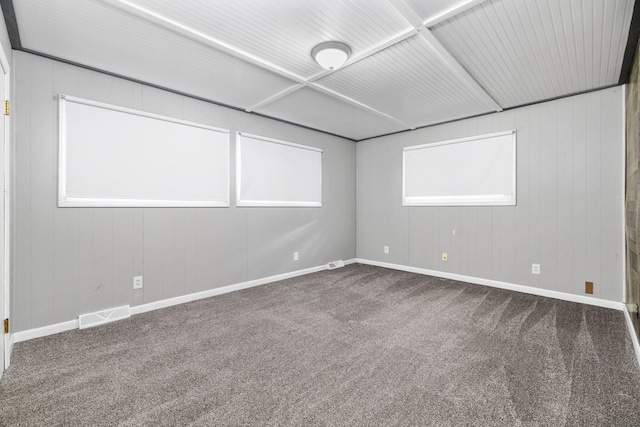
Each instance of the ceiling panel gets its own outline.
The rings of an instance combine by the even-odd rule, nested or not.
[[[168,17],[180,24],[207,35],[261,60],[275,65],[306,79],[324,70],[311,58],[311,51],[314,46],[324,41],[339,40],[349,45],[354,56],[413,28],[387,0],[368,1],[358,0],[271,0],[267,1],[245,0],[193,0],[189,1],[161,0],[131,0],[127,3],[150,10],[164,17]]]
[[[292,85],[292,81],[222,53],[94,0],[30,0],[14,2],[23,47],[100,69],[238,107],[246,108]]]
[[[309,88],[304,88],[257,110],[257,112],[270,116],[280,118],[314,128],[333,133],[357,140],[403,130],[402,126],[379,115],[366,111],[361,108]]]
[[[489,0],[433,28],[433,34],[488,91],[503,108],[521,105],[616,84],[619,78],[634,4],[634,0],[595,0],[573,1],[541,0]]]
[[[330,75],[317,82],[322,85],[403,121],[417,127],[485,113],[493,110],[492,105],[466,85],[420,34]]]

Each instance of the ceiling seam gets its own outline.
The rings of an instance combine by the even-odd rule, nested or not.
[[[483,85],[478,82],[473,75],[468,72],[451,52],[449,52],[435,36],[430,28],[480,4],[487,0],[473,0],[461,5],[455,6],[444,13],[436,17],[423,22],[417,13],[403,0],[387,0],[390,5],[412,25],[421,37],[435,52],[449,69],[453,72],[472,90],[482,98],[494,111],[502,111],[502,107]]]
[[[473,0],[461,5],[455,6],[448,11],[436,17],[430,19],[423,23],[426,28],[430,28],[451,18],[467,10],[475,7],[488,0]]]
[[[274,95],[259,102],[250,107],[245,109],[246,112],[251,112],[258,109],[263,107],[273,102],[299,90],[307,86],[307,85],[300,83],[295,84],[295,85],[285,89],[279,92]]]
[[[371,113],[373,113],[387,119],[408,129],[408,130],[415,129],[415,126],[410,125],[396,118],[385,113],[375,109],[365,104],[341,94],[338,93],[328,88],[318,84],[314,84],[313,87],[318,90],[328,95],[331,95],[348,103]]]
[[[449,68],[471,89],[481,96],[493,110],[498,112],[503,110],[502,106],[495,99],[464,67],[442,44],[430,30],[425,28],[420,34],[422,38],[442,59]]]

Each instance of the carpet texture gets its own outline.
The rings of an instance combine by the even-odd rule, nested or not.
[[[321,425],[334,426],[407,425],[575,425],[640,426],[640,373],[622,312],[410,273],[356,264],[135,316],[119,322],[81,331],[77,330],[16,344],[11,366],[0,382],[0,425],[140,426]]]

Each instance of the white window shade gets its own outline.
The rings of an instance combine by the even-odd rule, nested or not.
[[[403,206],[439,206],[516,205],[516,131],[511,131],[403,148]]]
[[[129,206],[156,207],[172,206],[205,207],[229,206],[229,131],[148,113],[64,95],[59,96],[59,122],[60,130],[59,153],[59,206],[125,207]]]
[[[322,206],[322,150],[316,148],[238,132],[236,157],[237,161],[237,206],[291,206],[314,207]]]

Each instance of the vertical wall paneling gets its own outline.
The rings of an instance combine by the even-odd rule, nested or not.
[[[13,261],[13,330],[17,332],[75,319],[81,314],[125,304],[137,305],[325,264],[332,260],[355,258],[355,143],[350,141],[236,111],[22,52],[14,52],[16,71],[13,75],[15,92],[14,186]],[[186,208],[57,208],[57,103],[54,96],[60,93],[67,94],[228,129],[232,132],[243,131],[301,143],[323,149],[324,203],[322,208]],[[144,289],[132,290],[132,277],[144,276]],[[293,250],[300,251],[300,261],[293,262]],[[231,138],[231,164],[233,168],[235,149]]]
[[[624,257],[623,243],[616,237],[622,228],[620,222],[610,222],[605,219],[618,215],[622,217],[621,207],[625,198],[605,189],[620,187],[622,178],[617,174],[612,174],[608,171],[620,168],[622,163],[621,158],[615,151],[610,149],[611,145],[615,144],[620,134],[624,135],[623,123],[620,123],[620,129],[616,130],[603,124],[616,120],[616,112],[622,109],[622,99],[618,99],[601,96],[601,105],[602,117],[600,123],[600,136],[602,143],[599,150],[600,172],[600,201],[599,205],[600,225],[600,235],[593,236],[600,242],[600,278],[601,284],[600,289],[611,286],[622,286],[625,277],[623,275],[618,283],[606,283],[616,277],[615,273],[624,271],[623,261]],[[604,251],[603,248],[611,248],[618,248],[613,251]],[[618,89],[624,97],[624,88],[618,88]]]
[[[499,210],[500,220],[503,225],[503,232],[501,235],[501,250],[504,257],[504,261],[500,263],[502,269],[501,276],[505,282],[512,282],[517,281],[517,267],[516,256],[519,250],[516,246],[517,241],[516,236],[517,231],[515,222],[516,218],[515,209],[506,209],[504,210]],[[494,122],[493,124],[494,128],[508,128],[509,124],[513,123],[514,117],[514,113],[510,111],[504,114],[494,115],[493,118]]]
[[[572,245],[573,251],[572,274],[572,292],[578,294],[584,293],[584,282],[589,280],[585,278],[588,277],[586,261],[587,230],[586,213],[586,207],[587,175],[590,171],[586,168],[586,143],[588,136],[586,130],[589,119],[586,115],[587,111],[585,103],[572,98],[573,121],[572,119],[573,129],[572,152],[571,156],[573,173],[572,190],[568,195],[572,200],[570,221],[566,224],[572,228]]]
[[[543,106],[547,108],[538,108],[539,114],[539,143],[537,148],[539,153],[539,181],[541,185],[539,194],[540,218],[540,230],[539,235],[540,246],[539,261],[544,267],[544,275],[540,275],[540,286],[547,289],[553,289],[554,283],[558,275],[558,263],[563,261],[557,249],[557,232],[558,226],[557,185],[558,181],[557,166],[557,147],[558,143],[557,132],[558,125],[557,114],[563,103],[554,103]]]
[[[602,176],[608,173],[608,169],[603,169],[601,154],[603,147],[609,148],[610,141],[602,140],[602,119],[605,114],[604,108],[607,104],[600,96],[597,102],[586,104],[588,121],[586,123],[586,161],[585,166],[586,202],[585,206],[586,224],[585,261],[586,259],[585,281],[594,282],[594,296],[600,297],[604,285],[601,274],[602,266],[610,255],[603,256],[600,236],[602,227],[601,206],[603,202],[601,188]]]
[[[113,217],[115,209],[96,209],[93,213],[93,264],[92,269],[94,273],[92,288],[92,311],[106,307],[114,307],[113,295],[114,231]],[[113,80],[108,76],[97,73],[92,73],[91,78],[92,99],[111,104],[114,96],[112,84]]]
[[[138,209],[114,209],[112,218],[113,226],[113,306],[119,306],[129,304],[131,297],[131,290],[123,286],[118,286],[115,284],[131,282],[135,271],[135,216]],[[112,95],[112,99],[119,99],[121,107],[136,108],[134,101],[134,89],[137,85],[131,82],[122,80],[113,80],[111,84]]]
[[[573,104],[572,100],[567,100],[566,108],[557,108],[555,112],[556,116],[556,136],[559,141],[565,141],[565,144],[556,144],[556,172],[557,176],[556,197],[556,223],[562,226],[556,226],[556,243],[557,253],[562,255],[557,262],[557,281],[561,283],[572,283],[573,269],[559,267],[566,263],[572,263],[574,249],[572,227],[566,225],[573,223],[572,204],[572,198],[570,197],[574,183],[573,166],[572,158],[575,133],[573,123]],[[570,291],[575,294],[583,291],[577,283]]]
[[[54,247],[53,251],[54,259],[53,284],[62,280],[69,280],[69,286],[55,292],[53,300],[54,310],[54,322],[58,323],[67,320],[67,313],[76,309],[80,290],[78,284],[80,283],[78,270],[76,264],[80,256],[79,251],[79,240],[78,229],[79,213],[78,209],[54,209]],[[78,69],[67,72],[60,68],[60,64],[53,63],[53,93],[60,92],[61,88],[73,88],[77,93],[78,89]],[[53,148],[57,148],[57,126],[51,128]],[[57,156],[52,159],[54,163],[53,167],[57,169]]]
[[[31,275],[32,287],[31,303],[36,309],[31,311],[31,319],[34,324],[40,324],[53,317],[53,299],[55,292],[53,285],[53,251],[54,223],[53,219],[54,209],[52,201],[55,196],[56,184],[52,177],[55,176],[54,161],[56,154],[56,146],[54,137],[55,117],[55,109],[51,102],[43,102],[49,100],[53,91],[53,63],[50,62],[39,67],[32,67],[31,72],[30,114],[34,125],[31,130],[30,144],[32,153],[36,152],[40,154],[31,156],[30,178],[31,238]]]
[[[541,265],[541,271],[547,267],[541,264],[541,219],[540,193],[541,189],[541,173],[540,150],[542,142],[540,138],[542,125],[540,115],[540,106],[535,106],[527,111],[529,132],[524,141],[532,141],[528,144],[524,144],[526,153],[522,161],[526,162],[529,170],[528,194],[529,198],[527,206],[528,214],[527,230],[528,232],[528,254],[530,259],[530,263],[537,263]],[[539,275],[532,275],[529,267],[529,285],[539,288],[541,279]],[[522,144],[522,137],[518,140]]]
[[[530,137],[530,130],[527,124],[529,121],[529,112],[525,109],[520,109],[512,112],[514,115],[513,119],[517,133],[517,203],[518,213],[515,217],[516,235],[514,238],[517,245],[515,273],[516,283],[520,283],[529,285],[531,278],[531,263],[539,261],[533,261],[530,254],[530,250],[527,238],[523,238],[526,229],[528,234],[530,213],[529,208],[532,202],[530,187],[531,177],[528,156],[531,145],[521,143]]]
[[[622,240],[622,169],[623,147],[621,89],[617,87],[508,111],[365,141],[357,144],[358,258],[424,268],[585,296],[584,281],[593,281],[595,285],[594,297],[612,301],[622,301],[623,295],[620,261]],[[399,173],[402,161],[394,154],[402,152],[403,147],[506,130],[517,129],[517,206],[473,207],[401,207],[401,179]],[[385,241],[401,247],[409,245],[410,253],[396,252],[386,255],[381,251]],[[531,275],[531,263],[541,264],[541,275]],[[449,262],[440,260],[441,252],[448,252]],[[456,237],[450,231],[456,228]]]
[[[12,322],[16,325],[21,325],[25,329],[32,328],[31,309],[32,282],[31,277],[31,190],[31,128],[32,116],[30,112],[31,104],[31,57],[25,57],[23,63],[21,72],[11,73],[14,80],[13,86],[15,93],[20,93],[21,97],[15,97],[13,137],[14,168],[12,213],[13,223],[11,240],[13,253],[12,262],[14,268],[11,287],[12,301],[11,307],[12,313]],[[21,129],[21,135],[20,144],[17,143],[17,128]],[[22,180],[16,180],[17,171],[21,171]]]

